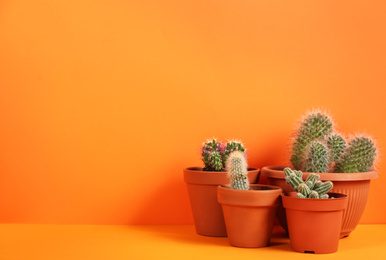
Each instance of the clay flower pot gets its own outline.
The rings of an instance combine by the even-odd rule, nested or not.
[[[369,171],[371,172],[351,173],[318,173],[321,181],[332,181],[334,185],[333,189],[329,192],[340,193],[348,195],[348,207],[343,213],[343,219],[340,238],[347,237],[356,227],[364,211],[367,201],[370,185],[370,180],[378,177],[377,171]],[[267,177],[269,184],[281,187],[283,189],[284,193],[294,191],[290,186],[286,184],[284,171],[282,170],[287,166],[268,166],[262,168],[261,175]],[[282,227],[287,230],[287,223],[284,209],[282,207],[278,209],[277,217]],[[304,172],[303,175],[303,179],[307,178],[309,174]]]
[[[223,213],[221,206],[217,201],[217,186],[221,185],[225,185],[229,183],[229,180],[226,172],[218,172],[202,171],[203,167],[192,167],[184,169],[184,179],[187,184],[196,231],[198,234],[206,236],[215,236],[222,237],[227,236]],[[255,183],[259,172],[259,170],[254,168],[248,168],[248,178],[251,183]]]
[[[305,253],[313,253],[320,254],[333,253],[338,250],[339,241],[342,222],[343,211],[347,206],[347,195],[336,193],[328,193],[330,197],[329,199],[306,199],[296,198],[296,192],[290,192],[282,196],[282,203],[286,211],[291,248],[295,251]]]
[[[227,187],[221,186],[218,187],[218,200],[222,207],[224,214],[229,243],[233,246],[240,247],[261,247],[268,246],[269,244],[277,208],[280,204],[280,195],[283,193],[281,188],[272,186],[255,184],[251,184],[249,190],[238,190]]]

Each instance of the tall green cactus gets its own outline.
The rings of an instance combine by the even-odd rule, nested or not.
[[[244,190],[248,190],[250,186],[249,181],[247,175],[248,175],[247,164],[246,158],[244,153],[240,151],[233,151],[229,156],[226,165],[226,169],[231,182],[230,185],[232,189]]]
[[[312,141],[308,148],[307,146],[307,151],[304,165],[303,169],[305,172],[309,172],[322,173],[327,172],[329,168],[330,162],[328,147],[323,143],[319,141]]]
[[[327,192],[331,190],[334,184],[330,181],[322,182],[318,180],[320,176],[314,173],[310,173],[305,181],[305,183],[299,176],[298,171],[294,171],[287,167],[284,170],[285,175],[287,184],[290,184],[297,193],[296,197],[299,198],[327,199],[328,197]]]
[[[297,135],[293,143],[291,161],[292,165],[298,170],[302,170],[304,165],[305,155],[307,148],[311,143],[311,142],[319,139],[329,134],[333,131],[333,123],[330,117],[324,113],[318,112],[312,112],[307,114],[304,120],[301,124],[297,132]]]
[[[335,168],[335,172],[347,173],[356,172],[365,172],[370,171],[373,165],[377,155],[377,150],[375,145],[372,139],[368,137],[364,136],[358,136],[351,139],[345,152],[337,162]]]

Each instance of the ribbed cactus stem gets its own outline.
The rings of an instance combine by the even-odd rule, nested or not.
[[[344,152],[346,147],[346,142],[344,138],[341,135],[337,134],[331,134],[327,139],[327,147],[329,148],[330,152],[330,159],[332,162],[336,162]]]
[[[301,185],[300,183],[297,189],[298,192],[302,194],[306,197],[308,197],[311,192],[311,190],[305,183],[301,183]]]
[[[312,172],[321,173],[327,172],[330,164],[330,160],[329,153],[327,146],[323,143],[319,141],[313,141],[309,146],[307,149],[304,166],[304,171],[308,172]]]
[[[327,181],[321,184],[321,185],[314,189],[319,195],[322,195],[326,193],[332,189],[333,187],[333,183],[331,181]]]
[[[292,151],[291,162],[295,169],[304,171],[305,155],[307,146],[312,142],[321,138],[329,134],[333,131],[333,123],[330,117],[324,113],[318,112],[310,112],[305,118],[298,129],[296,137],[293,144]]]
[[[296,171],[294,171],[289,168],[285,168],[284,173],[285,171],[286,178],[285,176],[287,184],[290,184],[295,191],[299,190],[298,189],[299,184],[303,183],[303,180],[299,176]]]
[[[319,199],[319,195],[318,192],[317,192],[314,190],[312,190],[309,195],[309,198],[315,199]]]
[[[335,168],[335,172],[343,173],[366,172],[371,170],[377,155],[377,150],[374,141],[370,137],[362,136],[357,136],[349,141],[348,146],[345,152],[337,162]]]
[[[297,193],[296,196],[296,198],[306,198],[306,196],[305,196],[301,193]]]
[[[320,176],[314,173],[310,173],[305,181],[306,185],[311,189],[313,189],[318,178],[320,178]]]
[[[327,194],[322,194],[324,195],[320,195],[319,198],[322,199],[328,199],[329,197],[329,195]]]
[[[226,166],[226,170],[227,168],[228,175],[231,181],[230,185],[232,189],[244,190],[248,190],[249,188],[249,182],[247,177],[248,173],[247,167],[247,163],[244,152],[239,151],[235,151],[230,154],[227,161]]]

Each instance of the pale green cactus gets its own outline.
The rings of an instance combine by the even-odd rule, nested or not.
[[[240,151],[233,151],[229,156],[226,165],[226,169],[231,182],[230,185],[232,189],[247,190],[248,190],[250,186],[249,181],[247,176],[248,172],[247,167],[248,169],[246,158],[244,153]]]
[[[325,199],[329,198],[327,192],[331,190],[334,184],[330,181],[322,182],[318,180],[320,176],[314,173],[310,173],[305,182],[297,175],[296,171],[292,170],[288,167],[284,169],[287,184],[290,184],[297,193],[296,197],[299,198]]]

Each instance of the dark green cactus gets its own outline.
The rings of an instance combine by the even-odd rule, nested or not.
[[[204,163],[205,167],[204,166],[204,171],[224,171],[224,167],[221,154],[222,152],[222,144],[215,139],[211,140],[209,140],[203,144],[202,151],[202,159]]]
[[[229,156],[226,165],[226,169],[231,182],[230,185],[232,189],[244,190],[248,190],[250,185],[249,184],[248,176],[247,163],[244,152],[238,151],[233,151]]]
[[[226,145],[222,142],[218,142],[215,138],[204,143],[202,149],[202,160],[205,166],[203,170],[206,171],[225,171],[225,165],[227,160],[230,153],[234,151],[240,151],[244,152],[246,150],[241,142],[237,141],[229,141]]]
[[[332,162],[336,162],[340,157],[343,153],[346,147],[346,142],[345,140],[341,135],[337,134],[331,134],[327,139],[327,147],[329,148],[330,152],[330,159]]]
[[[222,153],[222,158],[223,162],[226,162],[228,158],[228,157],[232,152],[237,151],[245,152],[245,149],[242,143],[239,141],[233,140],[235,141],[230,141],[227,143],[225,148]]]
[[[323,143],[319,141],[312,141],[308,148],[307,146],[307,151],[303,169],[306,172],[308,172],[323,173],[328,171],[330,163],[329,151],[327,146]]]
[[[284,169],[286,178],[286,182],[292,186],[297,193],[296,197],[299,198],[328,199],[328,195],[327,192],[331,190],[334,184],[330,181],[322,182],[317,179],[321,177],[314,173],[310,173],[305,182],[297,175],[296,171],[292,170],[288,167]]]
[[[374,141],[370,137],[362,136],[357,136],[350,140],[346,150],[339,160],[337,162],[335,168],[335,172],[345,173],[362,172],[366,172],[371,170],[377,155],[377,150]]]
[[[324,113],[318,112],[312,112],[307,115],[297,131],[297,135],[295,139],[293,144],[292,151],[291,162],[295,169],[304,171],[303,167],[304,165],[305,155],[307,147],[311,144],[311,142],[319,139],[325,136],[330,134],[333,130],[333,123],[330,117]]]

